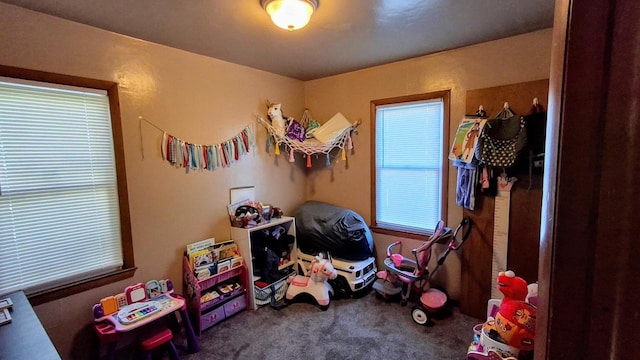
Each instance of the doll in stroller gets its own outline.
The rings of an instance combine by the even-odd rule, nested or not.
[[[428,286],[429,280],[445,261],[450,252],[458,250],[469,236],[471,229],[471,221],[469,217],[465,217],[453,233],[450,228],[444,226],[444,222],[440,220],[436,225],[433,235],[424,243],[412,250],[413,259],[405,257],[398,252],[394,253],[393,250],[396,246],[400,249],[402,242],[398,241],[390,244],[387,249],[384,261],[385,270],[381,271],[376,274],[378,278],[372,287],[382,298],[387,299],[400,294],[400,305],[405,306],[411,296],[412,291],[418,292],[420,296],[420,306],[413,307],[411,315],[414,321],[422,326],[429,323],[431,319],[430,312],[434,312],[445,305],[447,301],[447,294],[435,288],[424,289]],[[444,244],[448,241],[447,249],[438,260],[433,271],[429,271],[428,267],[432,252],[433,245],[437,243]]]

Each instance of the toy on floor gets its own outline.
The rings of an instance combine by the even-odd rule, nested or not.
[[[487,320],[484,324],[479,324],[474,327],[474,340],[468,350],[467,360],[517,359],[526,359],[531,357],[534,346],[536,318],[536,308],[530,301],[535,303],[537,299],[537,284],[528,285],[524,279],[517,277],[513,271],[500,272],[497,278],[497,286],[504,296],[502,300],[493,299],[489,301]]]
[[[498,278],[498,288],[504,295],[495,318],[493,322],[489,321],[485,323],[484,327],[490,334],[493,329],[503,342],[522,351],[529,351],[533,350],[534,345],[536,318],[536,307],[524,301],[528,294],[528,286],[525,280],[516,276],[512,270],[505,272],[500,272]]]
[[[477,352],[473,351],[468,354],[467,360],[518,360],[518,358],[511,356],[504,357],[500,352],[493,349],[489,349],[486,353]]]
[[[330,297],[334,292],[332,287],[328,281],[329,279],[334,280],[337,276],[337,272],[329,260],[317,256],[311,263],[309,270],[309,276],[296,275],[291,277],[287,280],[289,284],[285,298],[285,302],[290,302],[300,295],[307,294],[313,297],[322,310],[327,310],[329,306]]]
[[[392,249],[397,245],[401,245],[401,241],[394,242],[387,247],[387,257],[384,261],[385,270],[377,273],[378,280],[374,283],[373,287],[380,296],[386,299],[397,294],[401,294],[401,305],[406,305],[413,287],[421,292],[420,297],[420,306],[415,306],[412,310],[412,318],[417,324],[424,325],[430,323],[432,313],[443,307],[447,301],[447,297],[445,293],[437,289],[431,288],[424,290],[430,279],[445,261],[450,252],[458,250],[470,235],[471,227],[471,220],[466,216],[451,235],[451,229],[445,227],[442,220],[437,223],[434,233],[428,240],[417,248],[412,250],[415,260],[406,258],[398,253],[392,253]],[[450,238],[447,249],[443,255],[438,259],[436,267],[430,272],[428,268],[433,244],[442,243]],[[460,233],[464,228],[464,234]]]
[[[393,253],[393,249],[402,245],[402,241],[397,241],[388,245],[386,252],[386,257],[383,262],[386,270],[377,272],[378,281],[377,279],[372,288],[383,298],[387,299],[391,296],[401,294],[401,305],[406,305],[411,294],[412,284],[429,276],[427,267],[431,254],[431,248],[434,243],[450,235],[450,229],[444,227],[444,223],[441,219],[437,224],[433,234],[428,240],[417,248],[411,250],[415,260],[405,257],[399,253]]]

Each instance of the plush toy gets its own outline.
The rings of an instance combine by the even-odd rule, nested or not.
[[[286,122],[281,109],[281,104],[274,104],[267,102],[268,111],[268,115],[271,121],[272,126],[275,130],[278,135],[284,136],[286,128]]]
[[[528,293],[528,286],[525,280],[520,277],[515,276],[514,272],[509,270],[505,272],[500,272],[497,278],[497,284],[498,288],[504,296],[504,299],[520,301],[525,301],[526,297]]]
[[[499,340],[522,351],[528,351],[533,350],[534,344],[536,317],[536,307],[524,301],[529,293],[526,280],[516,276],[513,271],[507,271],[505,272],[500,272],[497,279],[498,288],[504,295],[497,313],[495,319],[491,319],[484,324],[484,328],[487,333],[497,336]]]
[[[300,141],[301,142],[305,140],[306,138],[305,133],[305,129],[299,122],[292,118],[288,118],[288,123],[289,125],[287,127],[286,136],[294,140]]]

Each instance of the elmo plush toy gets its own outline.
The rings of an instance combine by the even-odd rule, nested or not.
[[[504,272],[500,272],[497,279],[498,288],[504,295],[497,314],[494,321],[487,321],[484,325],[486,333],[496,333],[504,343],[524,351],[528,351],[533,350],[534,344],[536,317],[536,307],[526,302],[525,299],[528,294],[528,287],[525,280],[516,276],[513,271],[508,271]]]

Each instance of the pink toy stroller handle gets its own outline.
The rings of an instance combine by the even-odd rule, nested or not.
[[[416,249],[415,248],[415,252],[420,252],[425,250],[431,247],[431,245],[439,239],[441,235],[445,228],[444,226],[444,222],[443,220],[439,220],[435,227],[434,232],[425,243],[421,245]]]
[[[467,215],[461,222],[456,229],[448,246],[448,249],[453,250],[458,250],[468,238],[470,234],[471,230],[471,220]],[[458,232],[465,227],[466,227],[465,232],[459,242],[458,240]]]
[[[386,254],[387,257],[390,258],[392,254],[391,250],[393,246],[399,245],[403,242],[400,241],[395,241],[397,242],[392,243],[387,247]]]
[[[438,260],[437,265],[432,274],[433,275],[444,262],[451,251],[457,251],[463,244],[466,241],[470,234],[472,226],[472,221],[468,216],[463,219],[454,232],[451,240],[448,245],[447,249],[444,253]],[[459,231],[466,227],[465,231],[460,240],[458,242],[458,235]]]

